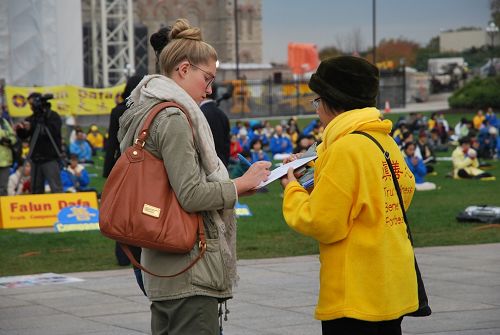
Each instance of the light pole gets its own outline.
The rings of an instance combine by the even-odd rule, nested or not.
[[[404,58],[400,58],[400,66],[402,74],[402,99],[403,97],[402,106],[405,107],[406,105],[406,73],[405,69],[406,67],[405,62],[405,58],[403,57]]]
[[[239,32],[238,11],[238,0],[234,0],[234,13],[235,33],[235,50],[236,80],[240,79],[239,66]]]
[[[492,21],[491,20],[486,28],[486,33],[490,36],[491,40],[491,49],[490,64],[488,76],[494,76],[496,75],[496,71],[495,67],[493,63],[494,59],[493,57],[494,49],[494,40],[495,36],[499,31],[499,27]]]
[[[372,39],[373,51],[372,49],[373,64],[376,65],[376,0],[372,0]]]

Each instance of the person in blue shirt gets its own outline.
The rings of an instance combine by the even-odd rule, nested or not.
[[[489,124],[494,127],[498,129],[499,127],[498,119],[497,118],[492,108],[490,106],[487,110],[485,117],[486,120],[488,120]]]
[[[271,160],[267,153],[263,150],[262,149],[263,145],[262,141],[258,138],[255,138],[251,143],[251,149],[250,154],[251,152],[251,163],[254,163],[258,161],[271,161]]]
[[[252,140],[259,138],[262,142],[262,145],[264,150],[268,150],[266,149],[269,145],[269,140],[266,134],[265,134],[263,125],[260,123],[253,127],[253,133],[251,139]]]
[[[238,135],[240,130],[243,126],[243,123],[240,121],[236,121],[234,126],[231,129],[231,134]]]
[[[477,137],[479,143],[478,154],[478,158],[487,159],[493,159],[495,155],[495,151],[497,147],[497,139],[498,129],[490,124],[488,120],[485,119],[482,125],[479,130]]]
[[[71,155],[76,155],[78,159],[78,162],[83,163],[88,163],[93,164],[92,157],[92,148],[86,140],[85,133],[80,129],[76,131],[76,139],[70,143],[70,147],[69,150]]]
[[[249,151],[250,149],[251,140],[250,139],[247,132],[246,128],[242,127],[239,131],[238,136],[238,140],[244,152],[245,151]]]
[[[78,163],[78,157],[75,155],[70,155],[70,162],[66,169],[61,170],[61,179],[63,186],[63,192],[69,192],[92,191],[93,189],[89,188],[90,179],[88,173],[83,165]]]
[[[293,150],[293,146],[291,141],[288,137],[283,134],[283,129],[281,125],[277,125],[275,128],[275,134],[271,137],[270,144],[270,149],[272,153],[273,156],[277,154],[291,154]]]
[[[302,135],[306,135],[305,136],[310,134],[314,128],[315,127],[319,124],[319,120],[318,119],[314,119],[303,129],[302,134]]]
[[[430,182],[426,182],[424,178],[427,173],[426,167],[422,159],[415,155],[416,148],[416,144],[413,142],[409,142],[404,145],[404,149],[403,154],[407,165],[413,174],[415,178],[416,188],[417,191],[432,190],[436,189],[436,185]]]

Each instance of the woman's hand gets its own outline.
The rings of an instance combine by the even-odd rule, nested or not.
[[[286,164],[295,160],[300,159],[303,155],[303,153],[299,153],[295,154],[292,154],[288,157],[283,160],[283,164]]]
[[[287,175],[283,177],[280,179],[282,187],[285,188],[290,182],[295,181],[297,180],[294,174],[294,170],[293,168],[289,168],[287,172]]]
[[[254,190],[261,182],[266,180],[270,174],[269,168],[271,167],[271,162],[265,161],[258,161],[251,165],[244,175],[234,180],[237,190],[238,195],[249,195],[255,193],[250,191]]]

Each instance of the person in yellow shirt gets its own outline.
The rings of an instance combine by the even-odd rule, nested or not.
[[[495,176],[489,173],[479,169],[479,162],[477,158],[477,152],[471,146],[471,141],[470,137],[466,136],[459,140],[459,146],[452,152],[453,172],[453,177],[456,179],[473,179],[486,180],[490,181],[492,180],[496,180]]]
[[[473,118],[472,122],[475,129],[479,130],[485,119],[485,116],[482,110],[478,110],[476,114]]]
[[[103,150],[104,146],[104,137],[101,132],[100,134],[98,127],[96,126],[98,125],[92,124],[89,129],[89,131],[86,138],[92,147],[94,155],[96,151],[99,151]]]
[[[398,180],[405,209],[409,206],[415,190],[415,180],[394,140],[389,136],[392,126],[391,120],[381,120],[380,111],[375,108],[378,93],[379,73],[377,68],[362,58],[350,56],[343,56],[324,60],[310,80],[309,87],[318,95],[312,102],[321,122],[325,126],[322,143],[317,147],[317,159],[314,166],[314,188],[308,191],[297,181],[291,168],[281,182],[284,188],[283,215],[288,225],[299,233],[318,240],[320,253],[320,290],[315,315],[322,323],[323,334],[401,334],[401,322],[403,317],[419,309],[418,287],[413,250],[391,173],[384,155],[371,139],[352,131],[361,131],[375,138],[390,156],[391,164]],[[293,155],[284,162],[296,159],[299,155]]]

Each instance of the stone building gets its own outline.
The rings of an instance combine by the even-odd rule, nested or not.
[[[134,25],[135,33],[135,57],[136,69],[138,73],[153,73],[155,69],[155,58],[153,50],[149,45],[149,36],[161,27],[173,24],[177,18],[187,18],[192,25],[200,27],[205,41],[214,46],[217,51],[220,63],[235,63],[236,59],[235,48],[235,14],[234,10],[235,0],[133,0]],[[262,63],[261,0],[237,0],[238,29],[239,41],[238,46],[240,63]],[[91,29],[90,0],[82,0],[82,12],[84,36],[84,42],[90,40]],[[84,60],[88,69],[91,57],[87,56]],[[88,44],[87,53],[93,48]]]

